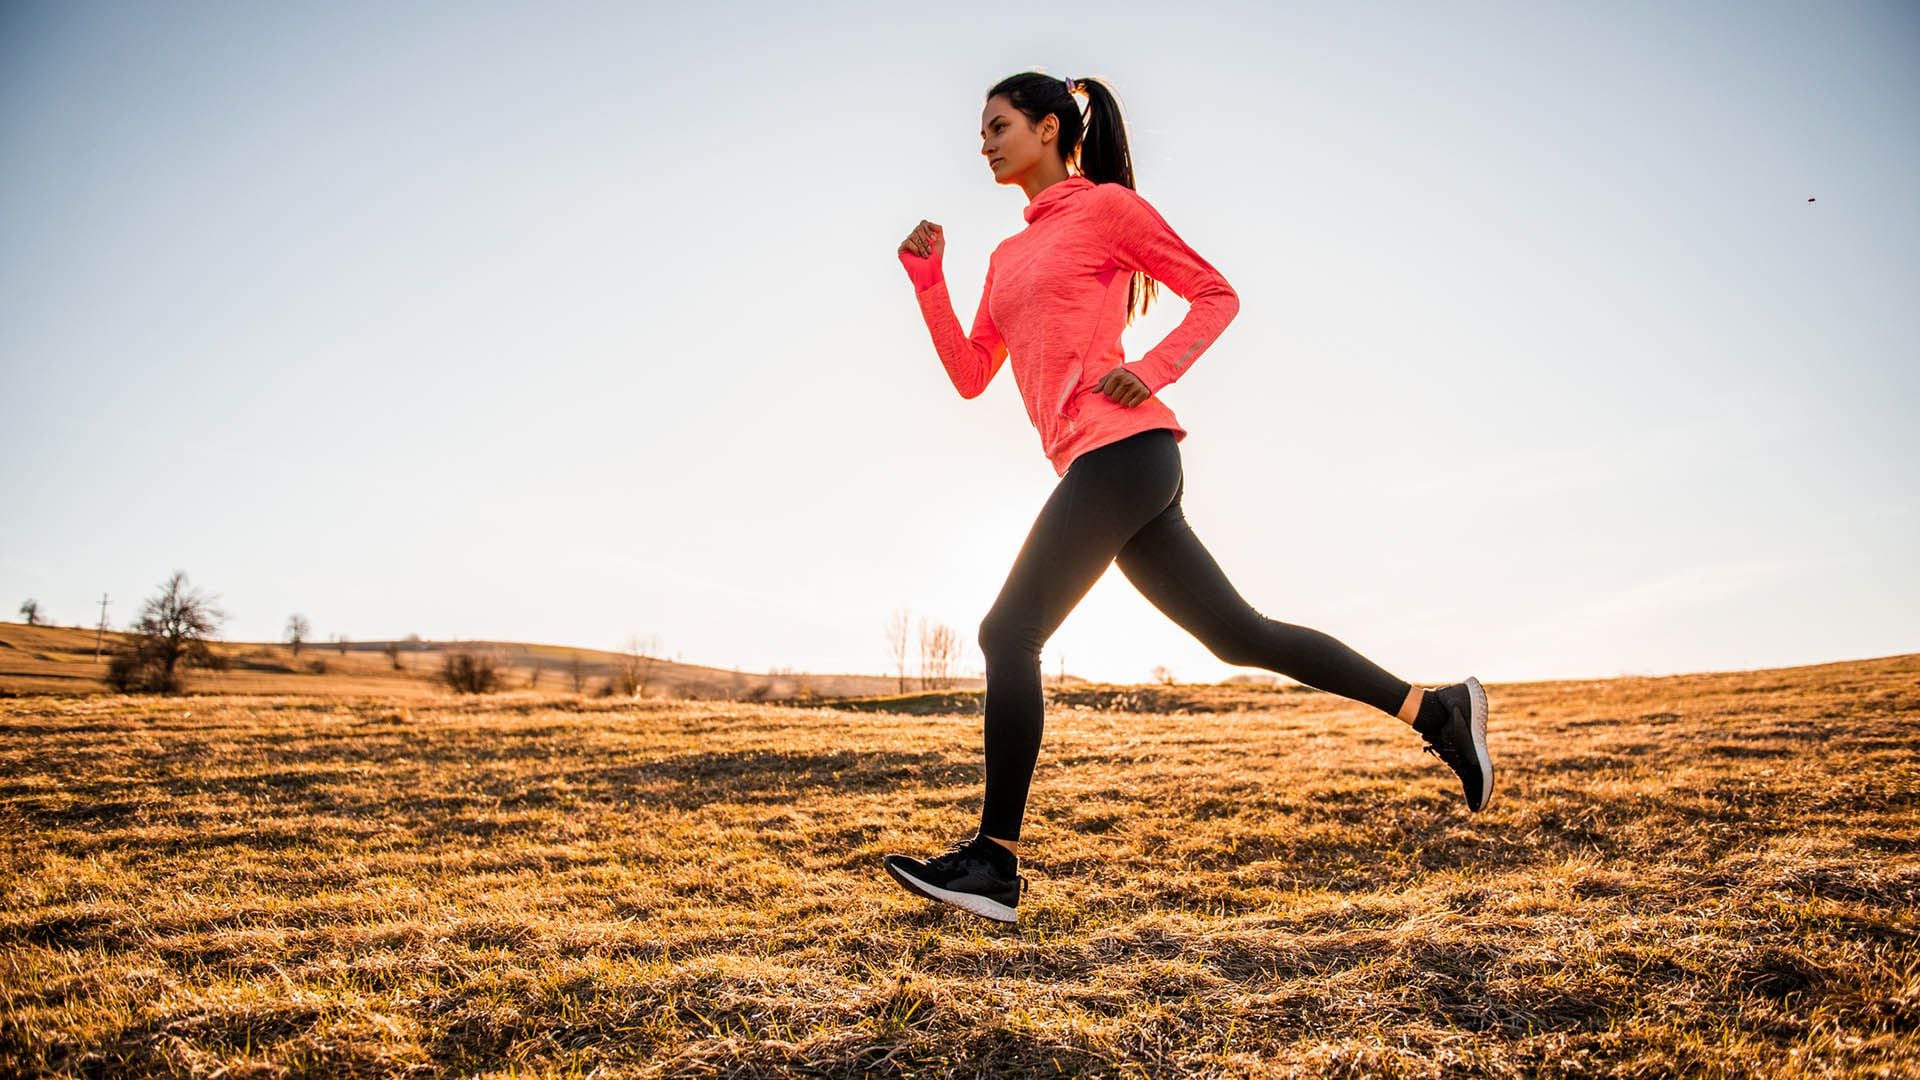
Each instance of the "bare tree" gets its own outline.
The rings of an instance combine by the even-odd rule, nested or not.
[[[283,637],[291,644],[293,656],[297,658],[303,645],[311,636],[312,630],[310,621],[302,614],[295,614],[289,617]]]
[[[162,594],[146,601],[127,638],[116,649],[109,662],[108,681],[116,690],[176,693],[182,688],[184,670],[194,666],[224,670],[226,662],[208,645],[225,615],[197,590],[188,589],[186,572],[178,570],[162,586]]]
[[[343,634],[337,636],[338,652],[344,656],[348,650],[348,637]]]
[[[932,689],[944,689],[952,686],[961,653],[960,634],[952,627],[943,623],[928,624],[924,618],[921,625],[922,684]]]
[[[1155,680],[1164,685],[1173,685],[1176,681],[1170,668],[1164,665],[1157,665],[1152,670],[1152,674]]]
[[[930,618],[923,614],[917,621],[917,651],[919,676],[919,686],[922,691],[931,687],[930,662]]]
[[[42,625],[42,620],[38,601],[30,597],[20,605],[19,612],[25,619],[27,625],[31,626]]]
[[[586,669],[583,661],[577,652],[571,656],[567,669],[573,692],[580,693],[584,692],[587,679]]]
[[[383,650],[388,657],[394,670],[402,670],[403,666],[400,649],[398,643],[393,641],[388,641],[385,645]]]
[[[908,659],[909,632],[911,617],[907,608],[902,607],[894,610],[889,616],[886,625],[886,636],[890,657],[898,674],[898,690],[903,694],[906,690]]]
[[[652,635],[643,640],[635,635],[630,637],[613,680],[617,692],[634,697],[644,695],[656,662],[657,639]]]

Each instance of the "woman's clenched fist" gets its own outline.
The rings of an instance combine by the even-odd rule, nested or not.
[[[944,249],[944,236],[941,226],[923,219],[899,246],[898,256],[914,284],[916,291],[923,291],[940,281],[943,277],[942,260]]]

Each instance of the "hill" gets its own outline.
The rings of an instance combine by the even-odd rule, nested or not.
[[[188,692],[216,694],[367,694],[408,697],[433,696],[443,691],[433,679],[451,649],[489,649],[505,671],[504,689],[554,692],[572,689],[577,671],[583,693],[600,694],[629,658],[620,652],[531,643],[492,641],[370,641],[306,643],[297,655],[286,643],[216,642],[212,648],[229,663],[226,671],[194,670],[186,678]],[[0,695],[107,692],[105,648],[127,636],[109,630],[97,657],[95,630],[0,621]],[[645,657],[647,696],[683,699],[788,700],[882,694],[899,690],[895,678],[856,674],[754,673]],[[957,686],[980,686],[979,680],[958,680]]]

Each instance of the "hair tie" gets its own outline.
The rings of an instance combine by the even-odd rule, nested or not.
[[[1072,94],[1075,90],[1075,81],[1070,78],[1065,78],[1063,81],[1067,93]]]

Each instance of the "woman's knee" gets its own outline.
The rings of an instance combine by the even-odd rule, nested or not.
[[[1197,635],[1201,641],[1217,659],[1232,666],[1263,667],[1271,663],[1273,650],[1270,646],[1270,621],[1263,618],[1258,621],[1243,621],[1221,624]]]
[[[1245,641],[1236,638],[1211,641],[1205,643],[1214,656],[1222,662],[1230,666],[1243,667],[1262,667],[1259,653],[1249,647]]]
[[[1044,643],[1035,629],[1024,620],[991,610],[979,625],[977,642],[984,656],[989,658],[1009,655],[1018,656],[1028,654],[1037,656]]]

